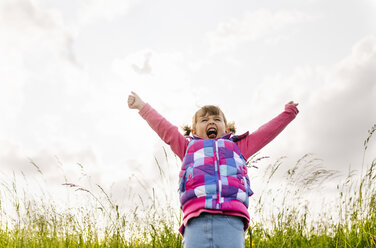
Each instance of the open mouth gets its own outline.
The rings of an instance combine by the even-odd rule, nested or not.
[[[212,128],[214,127],[210,128],[206,131],[208,132],[206,133],[208,138],[211,139],[215,139],[217,136],[217,132],[216,128]]]

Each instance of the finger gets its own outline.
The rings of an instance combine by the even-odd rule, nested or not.
[[[128,98],[128,104],[129,106],[133,105],[133,104],[135,101],[135,97],[130,95]]]
[[[294,103],[294,101],[290,101],[289,103],[288,101],[288,104],[293,105],[296,107],[298,106],[298,103]]]
[[[137,95],[138,94],[132,91],[131,92],[134,97],[138,97],[139,99],[139,96]]]

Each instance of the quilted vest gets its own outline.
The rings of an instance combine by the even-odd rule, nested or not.
[[[217,210],[237,210],[233,207],[239,205],[239,201],[244,205],[241,209],[248,208],[248,199],[253,193],[250,187],[250,182],[247,173],[246,163],[238,147],[234,141],[238,136],[234,136],[230,138],[230,133],[218,139],[202,139],[196,136],[193,136],[187,147],[179,177],[179,188],[181,208],[184,210],[184,206],[188,205],[192,202],[199,204],[201,208]]]

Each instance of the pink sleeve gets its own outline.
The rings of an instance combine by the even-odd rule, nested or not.
[[[177,127],[173,125],[169,122],[154,109],[148,104],[146,104],[138,113],[147,121],[149,125],[160,137],[163,141],[169,145],[174,153],[182,160],[185,154],[186,148],[189,141],[179,132]]]
[[[287,125],[295,118],[299,111],[294,105],[290,104],[285,104],[285,111],[280,114],[276,117],[267,123],[263,125],[258,129],[254,132],[250,134],[246,137],[237,142],[237,144],[245,160],[246,160],[266,145],[275,138],[278,134],[282,132]]]

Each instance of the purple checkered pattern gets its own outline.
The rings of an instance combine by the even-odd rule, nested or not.
[[[202,204],[205,209],[223,209],[222,206],[227,203],[233,201],[240,201],[248,208],[248,199],[253,193],[250,188],[250,184],[247,172],[246,162],[242,156],[238,147],[229,134],[217,140],[211,139],[202,139],[194,136],[188,145],[186,153],[183,160],[182,169],[180,173],[179,185],[180,199],[182,208],[187,202],[195,199]]]

